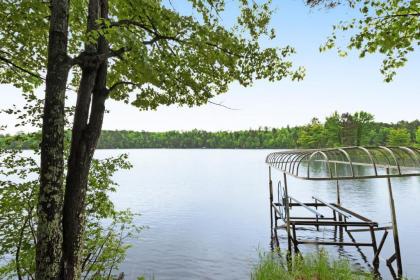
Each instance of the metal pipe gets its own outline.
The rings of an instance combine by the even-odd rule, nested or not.
[[[288,188],[287,181],[287,177],[286,173],[283,173],[284,178],[284,182],[285,194],[284,192],[285,198],[285,204],[286,208],[285,209],[286,218],[286,222],[288,241],[288,251],[291,252],[291,239],[290,226],[290,222],[289,203]]]
[[[278,210],[276,206],[273,202],[272,207],[273,208],[275,213],[277,213],[280,217],[281,215],[281,213],[279,209]],[[276,218],[277,220],[277,216],[276,214]]]
[[[386,226],[382,227],[374,227],[373,230],[376,231],[382,231],[391,230],[392,228],[392,226]],[[369,229],[351,229],[346,231],[353,232],[363,232],[371,230]]]
[[[369,228],[371,236],[373,251],[374,255],[376,255],[378,249],[377,247],[376,236],[374,230],[372,226],[369,227]]]
[[[397,271],[398,277],[402,277],[402,272],[403,274],[401,255],[400,250],[399,237],[398,230],[396,213],[395,206],[392,189],[391,179],[387,177],[388,187],[389,199],[391,214],[392,223],[393,235],[395,251],[396,260],[397,262]],[[387,174],[389,174],[389,168],[387,168]]]
[[[345,212],[330,204],[314,196],[312,196],[312,198],[323,203],[325,206],[339,213],[345,217],[347,218],[351,218],[351,215],[350,214],[346,214]]]
[[[321,149],[298,150],[282,152],[277,152],[269,154],[266,158],[266,162],[271,166],[298,178],[310,180],[330,180],[367,179],[397,177],[420,176],[420,151],[414,148],[400,147],[394,147],[390,148],[382,146],[380,147],[351,147],[343,148]],[[313,166],[312,162],[322,162],[326,164],[328,172],[324,177],[317,177],[311,178],[309,175]],[[351,174],[338,176],[338,172],[332,175],[330,163],[349,165]],[[374,175],[355,174],[354,166],[370,166],[374,171]],[[393,174],[379,174],[379,168],[386,168],[388,167],[398,170]],[[369,160],[361,160],[355,155],[349,152],[358,150],[363,152]],[[303,162],[307,163],[308,167],[304,174],[299,174],[299,168]],[[414,168],[414,170],[409,170],[410,173],[402,173],[402,167]],[[314,158],[318,153],[322,156],[319,160]],[[382,156],[378,159],[376,154],[380,154]],[[411,161],[405,161],[411,158]],[[407,167],[407,163],[410,163]]]
[[[368,223],[375,224],[376,227],[377,225],[378,224],[365,217],[348,209],[338,205],[336,205],[332,204],[336,207],[349,214],[355,218],[356,218],[363,221]]]
[[[415,160],[412,156],[413,161],[418,164],[420,165],[420,159],[418,155],[411,149],[406,147],[398,147],[403,150],[404,150],[408,153],[415,157]]]
[[[382,249],[385,241],[388,234],[388,231],[385,231],[383,236],[381,240],[375,255],[374,256],[373,261],[372,261],[374,265],[378,266],[379,264],[379,256]]]
[[[273,235],[273,192],[272,183],[271,172],[271,168],[269,165],[269,191],[270,209],[270,213],[271,231],[271,238]]]
[[[296,199],[290,196],[289,197],[289,198],[297,203],[309,211],[315,214],[315,215],[323,218],[324,216],[323,214],[313,209],[308,207],[308,206]]]
[[[291,223],[295,223],[297,225],[303,225],[312,226],[317,224],[321,226],[332,226],[330,227],[336,226],[340,226],[359,227],[363,227],[376,226],[376,223],[360,222],[345,221],[339,222],[331,221],[327,221],[324,219],[317,222],[314,220],[302,220],[296,221],[298,220],[292,220]]]
[[[354,169],[352,161],[350,156],[349,155],[344,149],[340,148],[338,150],[344,154],[348,161],[349,166],[350,165],[352,177],[355,177]]]
[[[332,178],[332,174],[329,162],[329,159],[326,153],[321,150],[317,150],[311,154],[309,158],[308,165],[307,178],[310,178],[310,165],[313,160],[312,159],[315,155],[320,154],[324,157],[325,161],[329,171],[330,177],[331,178]]]
[[[350,176],[343,176],[331,178],[329,177],[303,177],[292,174],[284,171],[271,165],[272,167],[277,169],[282,172],[284,172],[293,177],[298,178],[303,180],[316,181],[330,181],[335,180],[333,181],[340,180],[346,180],[367,179],[374,179],[400,177],[413,177],[420,176],[420,171],[418,173],[408,173],[396,174],[392,174],[386,175],[388,174],[380,175],[378,174],[377,176],[373,175],[363,175],[354,177]]]
[[[301,163],[305,161],[305,157],[306,159],[310,153],[305,154],[302,158],[301,157],[296,168],[296,176],[299,176],[299,170]]]
[[[318,202],[315,198],[315,208],[317,211],[318,207]],[[319,219],[318,221],[318,215],[316,215],[316,221],[318,224]],[[316,228],[318,232],[319,230],[319,225],[316,225]]]
[[[398,160],[397,160],[393,151],[387,147],[383,146],[380,146],[378,147],[388,152],[388,154],[389,152],[394,161],[397,167],[399,174],[401,174],[400,166]]]
[[[309,244],[326,245],[330,245],[349,246],[353,246],[357,247],[362,246],[369,247],[373,245],[370,243],[360,243],[354,242],[356,243],[346,242],[337,242],[319,241],[299,241],[296,243],[301,244]]]
[[[372,155],[369,150],[364,147],[357,147],[360,149],[364,151],[368,156],[373,166],[375,175],[378,175],[376,164],[374,160]]]
[[[296,228],[294,224],[292,224],[293,233],[293,237],[294,249],[295,253],[298,253],[299,252],[298,245],[299,244],[297,240]]]

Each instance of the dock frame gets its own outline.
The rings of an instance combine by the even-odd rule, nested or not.
[[[275,247],[279,247],[278,230],[285,230],[287,237],[287,249],[290,254],[299,252],[299,246],[307,244],[345,246],[355,246],[361,254],[363,259],[367,260],[360,247],[372,247],[374,257],[368,265],[378,274],[381,252],[390,232],[392,233],[394,248],[394,253],[384,261],[394,279],[401,279],[403,275],[396,211],[392,188],[391,177],[420,176],[420,152],[417,148],[397,147],[347,147],[345,148],[309,150],[292,150],[268,154],[266,162],[269,166],[269,200],[271,223],[271,235],[272,243]],[[387,188],[391,221],[391,226],[379,226],[377,222],[370,220],[362,214],[353,211],[342,206],[342,199],[340,195],[340,180],[374,179],[385,178],[387,183]],[[336,202],[328,202],[323,199],[313,196],[313,202],[302,202],[289,195],[288,176],[308,180],[336,180]],[[334,240],[302,239],[296,234],[301,228],[315,227],[318,232],[320,227],[333,229],[334,234]],[[322,177],[311,177],[311,166],[315,162],[324,163],[329,175]],[[277,185],[277,200],[274,200],[275,193],[273,188],[272,173],[272,167],[278,170],[283,174]],[[370,233],[370,242],[357,242],[353,234],[361,232]],[[354,169],[357,166],[372,167],[373,174],[364,174],[358,175]],[[292,216],[291,211],[295,206],[307,210],[308,216]],[[350,174],[338,174],[337,165],[347,165]],[[304,176],[299,170],[305,164],[307,169]],[[367,160],[361,160],[360,156],[361,152],[366,156]],[[350,241],[344,241],[344,232],[348,235]],[[330,214],[324,214],[328,211],[318,211],[321,209],[328,209]],[[377,239],[377,233],[382,233],[378,243]],[[394,261],[396,265],[396,273],[393,267]],[[386,170],[381,175],[380,169]],[[354,150],[359,154],[355,157]],[[406,165],[408,171],[404,173]]]

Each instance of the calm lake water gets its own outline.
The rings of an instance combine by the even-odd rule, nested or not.
[[[140,240],[132,240],[133,246],[129,251],[128,256],[121,269],[130,280],[142,275],[160,280],[167,279],[248,279],[253,266],[257,262],[259,252],[270,250],[270,222],[268,202],[268,169],[264,161],[270,150],[181,150],[152,149],[148,150],[100,150],[96,152],[96,157],[100,158],[127,152],[134,169],[117,173],[114,179],[120,184],[118,191],[111,197],[119,209],[129,208],[142,214],[135,222],[149,228],[142,232]],[[400,179],[393,179],[403,264],[405,274],[416,279],[420,279],[420,177]],[[342,182],[341,193],[343,206],[356,211],[360,211],[373,220],[385,225],[390,222],[386,179]],[[313,195],[335,202],[335,183],[303,181],[290,178],[289,182],[289,194],[303,201],[310,201]],[[342,249],[335,247],[327,247],[330,254],[335,257],[344,256],[350,259],[355,266],[368,268],[357,249],[350,247]],[[387,258],[391,255],[392,243],[389,237],[381,255]],[[300,249],[305,252],[318,251],[320,247],[300,245]],[[390,279],[389,274],[381,261],[381,271],[384,279]],[[333,233],[321,230],[317,235],[329,239]],[[362,251],[370,261],[372,257],[372,248],[367,248]],[[361,241],[368,237],[365,233],[355,233],[355,238]],[[314,232],[305,231],[298,236],[313,236]],[[280,178],[281,173],[274,172],[274,183]],[[285,239],[281,238],[281,248],[286,248]]]

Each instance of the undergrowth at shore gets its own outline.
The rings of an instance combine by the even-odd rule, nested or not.
[[[260,254],[260,262],[255,266],[251,275],[251,280],[276,280],[280,279],[285,280],[372,280],[377,279],[374,274],[356,270],[346,259],[331,260],[326,252],[322,251],[320,253],[301,256],[295,256],[288,263],[285,256],[281,254],[270,253]]]

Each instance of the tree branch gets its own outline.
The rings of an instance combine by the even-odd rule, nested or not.
[[[402,17],[411,17],[411,16],[415,17],[419,17],[420,15],[420,13],[409,13],[405,14],[397,14],[384,16],[383,18],[387,18]]]
[[[231,110],[239,110],[241,109],[234,108],[224,105],[221,103],[219,103],[208,100],[207,102],[210,104],[211,104],[225,108]]]
[[[233,52],[225,48],[218,46],[218,45],[211,42],[206,42],[206,44],[215,48],[225,53],[230,55],[235,56],[238,58],[245,58],[247,57]]]
[[[112,27],[130,26],[131,25],[142,28],[144,30],[150,33],[153,33],[154,35],[154,30],[149,26],[148,26],[145,24],[138,21],[133,20],[129,19],[123,19],[116,22],[111,22],[109,26]]]
[[[116,50],[111,50],[107,53],[97,54],[99,53],[91,53],[84,51],[82,52],[77,56],[72,59],[71,60],[71,65],[78,65],[83,68],[84,67],[89,67],[96,68],[101,64],[108,58],[117,57],[123,60],[123,59],[122,55],[126,52],[130,50],[124,47],[122,47]]]
[[[2,56],[0,56],[0,61],[2,61],[11,66],[29,75],[38,79],[45,80],[45,78],[36,73],[35,73],[20,66],[13,62],[9,59]]]
[[[127,81],[119,81],[121,82],[117,82],[111,86],[108,90],[108,93],[112,92],[114,90],[118,87],[124,85],[129,85],[133,86],[138,87],[142,86],[142,84],[135,83]]]
[[[115,57],[117,57],[122,60],[124,59],[122,55],[126,52],[130,50],[131,49],[129,49],[125,47],[121,47],[120,49],[114,50],[109,50],[108,58]]]
[[[151,45],[160,40],[170,40],[179,42],[183,42],[177,38],[173,36],[169,36],[157,34],[150,40],[143,41],[143,44],[146,45]]]
[[[177,38],[177,35],[173,36],[165,35],[160,34],[155,26],[154,26],[151,22],[152,26],[149,26],[141,22],[134,20],[126,19],[124,19],[117,22],[112,22],[109,26],[112,27],[130,26],[130,25],[138,27],[144,30],[153,35],[151,40],[142,41],[144,45],[150,45],[160,40],[171,40],[180,42],[182,41]]]
[[[167,40],[174,41],[180,43],[188,44],[193,45],[193,43],[186,40],[181,39],[178,37],[182,32],[174,36],[172,35],[164,35],[159,32],[152,22],[150,18],[149,19],[151,26],[147,25],[142,22],[130,19],[123,19],[119,21],[110,23],[110,27],[130,26],[130,25],[138,27],[144,30],[153,35],[150,40],[143,41],[143,44],[147,45],[151,45],[161,40]],[[246,56],[236,53],[228,49],[222,47],[215,43],[209,41],[204,43],[205,44],[221,51],[229,55],[234,56],[238,58],[246,58]]]
[[[94,254],[90,254],[94,256],[94,258],[95,259],[91,260],[89,267],[86,271],[86,273],[83,279],[87,279],[85,278],[88,277],[91,270],[96,263],[99,257],[102,253],[104,247],[111,235],[111,231],[110,230],[100,246],[95,250]],[[84,265],[84,267],[89,260],[88,258],[86,261],[85,259]]]
[[[405,14],[390,14],[380,17],[367,17],[370,19],[380,21],[384,21],[399,17],[420,17],[420,13],[409,13]]]
[[[19,280],[20,280],[24,279],[22,277],[20,263],[20,252],[22,244],[23,239],[24,231],[29,219],[29,215],[24,221],[24,223],[21,228],[19,235],[19,240],[17,245],[15,259],[16,265],[16,269],[17,275]]]

